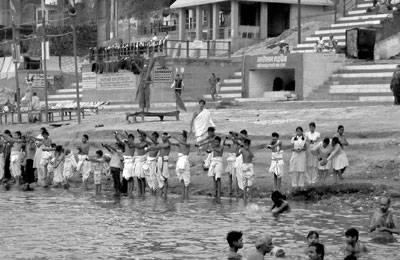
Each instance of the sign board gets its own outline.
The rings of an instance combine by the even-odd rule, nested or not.
[[[108,90],[119,89],[131,89],[135,88],[136,84],[136,79],[134,73],[116,73],[96,74],[92,72],[86,72],[82,74],[83,79],[82,80],[82,84],[83,88],[88,89]]]
[[[97,77],[96,73],[92,72],[83,72],[82,75],[82,88],[87,89],[91,89],[96,88],[97,78]]]
[[[256,67],[261,69],[278,68],[285,68],[287,64],[288,56],[284,55],[274,56],[268,56],[265,55],[257,57],[257,63]]]
[[[173,70],[171,66],[166,66],[168,67],[156,67],[154,68],[153,77],[153,82],[158,83],[168,83],[172,82],[173,78]]]
[[[44,82],[44,74],[42,73],[28,73],[27,76],[27,81],[28,79],[31,83],[32,81],[32,87],[35,88],[43,88],[45,87]],[[48,86],[49,88],[54,87],[54,75],[47,75]]]

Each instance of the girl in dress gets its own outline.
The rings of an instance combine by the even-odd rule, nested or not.
[[[68,189],[69,187],[69,180],[73,175],[73,174],[77,167],[77,163],[73,153],[72,153],[70,149],[66,149],[64,155],[63,177],[64,188]]]
[[[292,187],[295,188],[300,187],[304,187],[305,177],[306,163],[306,154],[307,144],[305,136],[303,135],[303,131],[302,127],[296,127],[296,136],[293,137],[291,141],[292,145],[292,155],[290,161],[290,171],[292,175]]]
[[[63,147],[59,145],[59,146],[56,147],[53,160],[53,173],[54,171],[53,185],[57,187],[61,186],[63,182],[63,177],[64,157],[64,151]]]
[[[311,152],[313,148],[317,145],[320,139],[320,133],[319,133],[315,131],[316,127],[316,124],[312,121],[309,125],[309,127],[310,131],[305,133],[305,135],[307,143],[307,150],[306,154],[307,160],[307,164],[306,179],[307,183],[311,184],[315,184],[317,182],[318,170],[318,157],[316,156]]]
[[[343,149],[343,147],[338,137],[334,137],[332,140],[332,148],[333,150],[329,157],[320,164],[325,165],[330,161],[332,162],[332,167],[334,171],[334,180],[336,184],[339,178],[340,181],[343,178],[341,177],[348,165],[348,160],[346,154]]]
[[[345,136],[344,131],[344,127],[343,125],[339,125],[338,128],[337,133],[332,137],[338,137],[339,140],[343,147],[344,146],[348,146],[349,144]]]
[[[311,153],[315,155],[318,159],[318,177],[321,182],[324,183],[327,177],[328,177],[329,171],[332,167],[331,161],[330,161],[325,165],[321,165],[321,163],[327,159],[332,151],[332,147],[330,144],[330,140],[329,138],[325,138],[322,142],[320,142],[313,147],[311,151]]]

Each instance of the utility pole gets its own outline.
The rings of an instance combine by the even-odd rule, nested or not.
[[[44,4],[44,0],[42,0],[42,22],[43,36],[42,34],[43,40],[42,38],[43,44],[43,48],[42,46],[43,51],[42,60],[44,75],[44,81],[45,101],[45,114],[46,122],[49,122],[49,117],[48,98],[47,69],[46,59],[47,59],[46,37],[45,26],[46,28],[45,12],[45,8],[44,10],[45,5]]]
[[[73,49],[75,65],[76,86],[77,102],[77,114],[78,124],[82,123],[81,122],[81,117],[80,98],[79,77],[78,70],[77,51],[76,22],[76,15],[77,13],[74,0],[70,0],[69,14],[72,19],[73,37]]]
[[[297,19],[298,25],[298,44],[301,44],[301,0],[298,0],[298,6],[297,4],[298,10],[298,21]]]
[[[12,16],[12,31],[13,39],[14,57],[13,61],[15,66],[15,73],[16,89],[17,109],[18,123],[22,123],[21,113],[20,104],[21,99],[20,96],[20,92],[18,74],[18,67],[19,57],[17,57],[18,53],[17,48],[16,29],[15,21],[14,20],[14,16]]]

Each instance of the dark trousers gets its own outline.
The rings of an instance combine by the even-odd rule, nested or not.
[[[7,179],[11,179],[10,163],[10,155],[9,155],[5,157],[4,175],[4,178]]]
[[[120,191],[121,186],[120,181],[120,172],[121,170],[119,168],[111,167],[111,173],[113,178],[115,191]]]
[[[28,184],[34,183],[35,179],[33,164],[33,159],[28,159],[26,160],[25,173],[25,179]]]

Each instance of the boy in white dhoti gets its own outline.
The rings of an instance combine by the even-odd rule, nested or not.
[[[221,195],[221,180],[223,169],[222,157],[223,153],[224,147],[221,143],[221,137],[217,136],[213,139],[211,150],[213,154],[213,157],[211,161],[208,173],[208,176],[212,177],[213,179],[215,191],[215,197],[220,197]]]
[[[89,137],[85,133],[82,137],[82,143],[76,147],[78,151],[78,157],[77,170],[82,176],[83,188],[86,189],[88,188],[87,183],[89,177],[91,172],[91,165],[90,161],[86,160],[88,157],[89,153],[89,149],[90,147],[88,143]]]
[[[146,161],[147,158],[145,149],[148,145],[145,141],[146,137],[145,133],[138,130],[139,136],[139,140],[140,142],[135,144],[136,152],[135,160],[134,165],[134,174],[137,178],[138,180],[139,190],[139,194],[142,196],[146,195],[145,194],[146,182],[143,166]]]
[[[122,177],[126,182],[127,180],[127,190],[124,190],[123,193],[127,192],[128,194],[132,194],[134,186],[134,176],[135,178],[134,169],[134,164],[135,160],[134,156],[135,150],[134,135],[130,134],[127,134],[126,139],[122,141],[119,136],[119,132],[114,132],[114,136],[119,145],[124,147],[123,160],[123,166]]]
[[[42,151],[40,154],[41,157],[39,161],[39,165],[40,169],[39,172],[43,174],[42,178],[38,181],[44,183],[44,187],[47,187],[50,181],[50,177],[48,173],[48,165],[50,162],[49,158],[51,154],[47,151]],[[49,134],[46,129],[42,129],[42,136],[34,137],[33,136],[29,136],[30,139],[35,141],[39,141],[40,143],[39,144],[42,150],[46,148],[51,148],[52,141],[49,137]]]
[[[243,145],[243,141],[248,138],[248,135],[247,130],[241,130],[240,133],[235,132],[231,131],[229,132],[233,138],[233,142],[237,144],[236,157],[236,159],[234,165],[236,175],[237,183],[237,190],[236,197],[240,196],[239,195],[239,189],[244,190],[245,190],[243,179],[242,171],[243,157],[240,151],[241,146]]]
[[[157,178],[156,173],[157,175],[157,158],[158,150],[156,150],[148,149],[157,145],[158,145],[158,141],[159,135],[157,132],[153,132],[150,138],[144,140],[150,146],[144,149],[147,153],[147,157],[146,162],[143,167],[145,176],[147,183],[153,194],[155,194],[159,187]],[[143,133],[145,132],[141,131],[139,132]]]
[[[229,151],[227,159],[227,166],[225,170],[229,175],[229,193],[231,197],[233,194],[232,183],[234,178],[236,178],[236,172],[235,168],[236,154],[237,153],[239,144],[238,144],[237,140],[230,135],[230,136],[225,138],[223,145],[228,147]],[[226,140],[230,140],[228,139],[232,140],[231,144],[226,143]],[[236,180],[236,192],[238,192],[238,185]]]
[[[178,146],[179,148],[178,159],[176,165],[176,173],[178,177],[182,184],[182,197],[187,199],[188,197],[190,181],[190,167],[189,158],[190,146],[191,146],[187,141],[187,131],[183,131],[181,135],[177,138],[173,137],[178,143],[171,143],[171,145]]]
[[[284,163],[283,158],[282,142],[279,139],[279,134],[274,132],[273,134],[272,132],[272,140],[270,144],[267,149],[271,149],[272,154],[271,155],[271,164],[269,170],[274,176],[274,187],[275,191],[280,191],[281,187],[281,180],[283,176]]]
[[[69,188],[69,179],[72,178],[75,168],[76,170],[77,164],[77,163],[74,155],[70,149],[66,149],[65,152],[64,162],[63,173],[63,184],[65,188]]]
[[[169,141],[170,135],[169,137],[168,133],[164,132],[161,137],[162,142],[154,146],[150,146],[147,150],[148,152],[153,151],[159,151],[158,154],[157,162],[156,177],[158,184],[158,188],[161,189],[161,195],[167,196],[168,186],[168,180],[170,176],[169,173],[169,161],[170,147],[171,145]]]
[[[0,136],[4,138],[4,140],[12,144],[10,160],[10,169],[12,177],[15,179],[17,187],[21,186],[20,185],[21,171],[21,160],[23,144],[27,141],[22,140],[22,135],[20,131],[16,131],[15,135],[16,137],[17,138],[13,138],[5,134],[0,134]]]
[[[243,145],[240,149],[239,153],[241,154],[243,158],[243,162],[241,166],[241,169],[244,192],[244,200],[248,199],[247,198],[247,192],[249,193],[249,197],[251,200],[252,196],[252,188],[254,181],[255,176],[253,163],[252,163],[254,156],[253,152],[250,150],[250,146],[251,142],[249,139],[244,139],[243,144]]]

